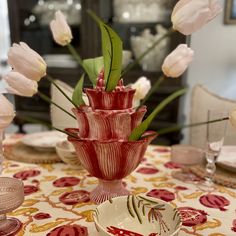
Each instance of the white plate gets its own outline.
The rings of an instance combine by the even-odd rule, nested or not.
[[[227,170],[234,172],[236,172],[236,146],[223,146],[219,157],[218,156],[217,164],[221,167]]]
[[[62,133],[58,131],[45,131],[47,132],[42,132],[30,134],[24,136],[21,141],[26,145],[39,149],[54,149],[56,145],[56,143],[61,141],[65,140],[67,135]]]

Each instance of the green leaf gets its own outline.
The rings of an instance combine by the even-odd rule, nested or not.
[[[86,71],[88,75],[90,80],[93,84],[94,86],[96,85],[96,81],[99,73],[102,69],[104,66],[104,62],[103,57],[97,57],[95,58],[87,59],[83,60],[83,64],[86,69]]]
[[[85,103],[82,97],[83,88],[84,78],[84,74],[83,74],[77,84],[75,88],[72,96],[72,100],[77,106],[84,105]]]
[[[142,135],[148,128],[150,124],[157,114],[171,102],[178,97],[182,95],[187,92],[187,91],[186,87],[185,89],[182,89],[175,92],[162,101],[154,110],[141,124],[134,129],[129,137],[129,141],[134,141],[139,139]]]
[[[88,12],[93,19],[97,22],[100,27],[100,28],[102,35],[102,47],[104,62],[104,75],[106,86],[106,91],[112,91],[116,86],[121,76],[122,62],[122,42],[120,38],[114,30],[103,22],[100,18],[95,15],[92,11],[88,10]]]

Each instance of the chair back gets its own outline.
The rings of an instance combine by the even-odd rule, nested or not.
[[[224,98],[217,95],[209,91],[201,85],[196,85],[193,89],[192,93],[191,102],[191,106],[190,123],[194,123],[207,121],[208,109],[220,109],[230,111],[236,108],[236,101]],[[190,144],[198,147],[205,148],[207,139],[207,125],[203,125],[191,128],[190,129]],[[225,139],[224,145],[236,145],[236,129],[231,126],[230,122],[228,122]]]

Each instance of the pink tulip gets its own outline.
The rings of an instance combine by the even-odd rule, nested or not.
[[[46,75],[46,64],[42,57],[36,52],[29,47],[26,43],[22,42],[19,43],[21,44],[18,44],[14,43],[12,47],[10,49],[8,53],[8,62],[14,70],[22,74],[28,78],[32,80],[39,81],[42,77]]]
[[[206,24],[218,15],[222,10],[222,8],[219,2],[219,0],[179,0],[175,6],[173,11],[172,13],[171,20],[173,24],[173,28],[181,33],[185,35],[189,35],[195,32],[200,29]]]
[[[60,10],[55,13],[55,19],[51,21],[50,26],[55,42],[62,46],[64,46],[71,42],[72,38],[73,38],[72,35],[71,30],[69,26],[66,21],[65,17]]]
[[[6,128],[12,121],[14,117],[14,109],[12,104],[8,101],[4,95],[0,94],[0,131]]]
[[[34,95],[37,92],[38,86],[37,82],[29,79],[27,78],[23,75],[18,72],[11,71],[10,73],[9,73],[5,76],[3,78],[7,83],[8,87],[6,88],[9,93],[11,93],[22,96],[30,97]]]
[[[171,77],[176,78],[182,75],[188,67],[188,66],[191,62],[193,59],[194,51],[185,44],[180,44],[175,50],[168,55],[164,61],[162,68],[163,73],[168,77]]]

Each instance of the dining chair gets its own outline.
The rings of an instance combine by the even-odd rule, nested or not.
[[[51,121],[53,126],[57,128],[62,129],[70,127],[76,127],[76,120],[71,117],[66,113],[54,105],[52,104],[50,105],[51,117]],[[59,105],[67,111],[72,114],[71,110],[73,106],[63,94],[52,84],[51,89],[51,98],[53,102]],[[68,96],[72,99],[73,89],[73,88],[67,84],[59,80],[55,80],[55,82],[66,94]]]
[[[221,97],[213,93],[201,85],[196,85],[193,89],[191,97],[190,123],[194,123],[207,121],[207,115],[208,109],[220,109],[230,111],[236,108],[236,101]],[[205,125],[190,128],[190,144],[199,147],[204,148],[207,140],[206,141],[207,126]],[[236,144],[236,129],[231,126],[230,122],[228,122],[226,134],[224,144],[227,145],[231,145]]]

